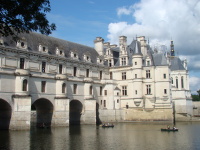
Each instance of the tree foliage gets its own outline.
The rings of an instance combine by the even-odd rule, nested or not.
[[[0,0],[0,34],[3,36],[15,35],[15,33],[25,32],[34,31],[38,31],[43,34],[49,35],[52,31],[56,29],[55,23],[51,24],[50,24],[48,20],[46,18],[46,13],[51,11],[50,10],[50,4],[49,0]]]
[[[200,101],[200,99],[199,95],[193,95],[192,93],[192,101]]]

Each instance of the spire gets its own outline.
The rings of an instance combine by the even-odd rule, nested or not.
[[[175,56],[174,45],[172,40],[171,39],[170,52],[171,56]]]
[[[137,40],[136,38],[135,50],[135,54],[139,54],[138,43],[137,44]]]

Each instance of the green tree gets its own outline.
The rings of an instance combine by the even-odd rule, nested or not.
[[[192,95],[192,101],[200,101],[199,95]]]
[[[56,29],[56,27],[54,23],[50,24],[46,17],[46,13],[51,11],[50,10],[50,4],[49,0],[1,0],[0,3],[0,34],[3,36],[16,35],[16,33],[35,31],[39,31],[41,33],[47,35],[51,34],[52,31]]]

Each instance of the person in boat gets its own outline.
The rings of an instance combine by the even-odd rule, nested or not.
[[[173,130],[176,130],[176,127],[174,125]]]
[[[170,129],[170,126],[168,124],[167,129]]]

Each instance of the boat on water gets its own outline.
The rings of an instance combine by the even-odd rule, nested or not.
[[[161,128],[161,131],[166,131],[171,132],[172,131],[173,132],[178,131],[178,128]]]
[[[113,128],[115,126],[112,124],[103,124],[102,127],[105,128],[111,128],[109,127]]]

